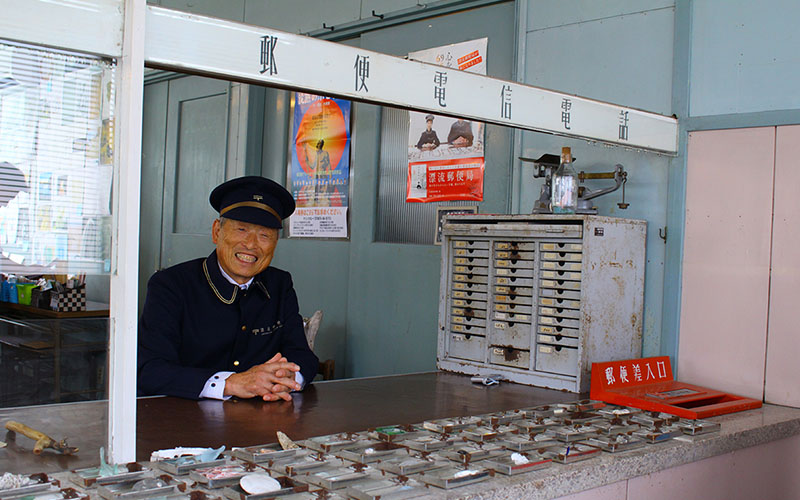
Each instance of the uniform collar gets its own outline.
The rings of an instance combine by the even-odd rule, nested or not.
[[[236,297],[239,292],[239,286],[231,283],[222,273],[215,250],[203,261],[203,271],[209,285],[214,293],[220,301],[226,304],[231,304],[235,301]],[[260,290],[268,299],[270,296],[263,281],[263,273],[254,277],[250,283],[249,287]]]

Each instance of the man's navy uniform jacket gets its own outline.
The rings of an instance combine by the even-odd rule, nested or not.
[[[267,361],[277,352],[298,365],[305,382],[310,383],[318,370],[318,358],[308,347],[290,273],[271,267],[257,275],[246,291],[230,283],[221,273],[215,251],[208,258],[192,260],[155,273],[149,280],[144,310],[139,322],[138,377],[138,395],[162,394],[197,399],[207,380],[218,371],[242,372]]]

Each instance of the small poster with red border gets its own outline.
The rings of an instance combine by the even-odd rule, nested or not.
[[[483,201],[484,151],[484,124],[463,119],[411,111],[409,115],[408,169],[406,202],[431,202],[461,200]],[[458,70],[486,74],[486,54],[488,39],[484,38],[410,53],[408,58]],[[446,73],[442,73],[439,91],[440,105],[446,105]]]
[[[483,193],[484,157],[465,158],[409,163],[406,202],[426,202],[450,200],[470,200],[483,201]]]

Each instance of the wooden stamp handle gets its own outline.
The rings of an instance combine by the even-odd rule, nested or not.
[[[4,425],[7,429],[24,435],[29,438],[33,439],[36,442],[33,449],[33,453],[38,455],[42,453],[43,449],[52,446],[57,443],[51,438],[45,434],[16,421],[9,421]]]

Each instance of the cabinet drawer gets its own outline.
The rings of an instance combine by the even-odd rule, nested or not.
[[[461,299],[453,298],[451,302],[452,306],[486,310],[486,302],[470,299]]]
[[[553,261],[562,262],[582,262],[582,253],[564,252],[541,252],[541,260]]]
[[[544,325],[553,326],[559,326],[569,328],[580,329],[580,321],[576,319],[571,319],[554,317],[546,316],[539,316],[539,323]]]
[[[451,334],[448,355],[450,357],[482,362],[485,358],[486,346],[486,338],[483,336],[473,335]]]
[[[511,303],[495,303],[494,308],[496,311],[500,311],[517,314],[522,314],[531,315],[533,310],[532,306],[528,305],[519,304]]]
[[[455,316],[461,316],[467,318],[486,318],[486,310],[467,307],[453,307],[450,312]]]
[[[474,326],[467,324],[462,324],[454,323],[450,325],[450,330],[455,333],[475,335],[485,335],[485,328],[481,326]]]
[[[465,282],[479,284],[488,284],[488,278],[486,275],[482,275],[471,273],[466,274],[453,274],[453,281],[458,282]]]
[[[533,269],[527,268],[528,269],[520,268],[505,268],[499,267],[495,269],[495,273],[497,276],[506,277],[529,278],[533,278]]]
[[[508,347],[492,346],[489,351],[489,362],[493,364],[513,367],[517,368],[528,369],[530,365],[530,351]]]
[[[467,290],[456,290],[451,292],[451,296],[455,299],[464,299],[485,301],[487,300],[488,294],[484,292],[475,292]]]
[[[579,291],[575,291],[563,290],[548,288],[543,288],[539,290],[539,297],[550,297],[558,299],[568,299],[579,300],[581,299],[581,295]]]
[[[519,305],[532,305],[532,296],[503,295],[497,294],[493,297],[496,303],[505,303]]]
[[[569,262],[547,261],[542,261],[540,266],[542,270],[563,271],[582,271],[582,262]]]
[[[489,256],[489,250],[480,250],[468,248],[454,248],[454,257],[465,257],[488,258]]]
[[[457,316],[451,316],[450,320],[451,324],[459,324],[473,326],[486,327],[486,320],[478,318],[471,317]]]
[[[577,375],[578,371],[578,361],[577,348],[564,347],[552,345],[541,344],[537,345],[535,365],[535,370],[567,375]]]
[[[453,289],[458,291],[487,292],[488,288],[486,284],[473,283],[465,282],[455,282],[451,285]]]
[[[569,337],[561,335],[556,335],[538,334],[536,338],[536,342],[540,344],[550,344],[563,347],[568,347],[577,348],[578,346],[579,339],[575,337]]]
[[[539,312],[540,316],[552,316],[561,318],[580,319],[580,311],[578,310],[561,308],[543,307],[539,307]]]
[[[528,297],[532,296],[533,288],[529,286],[530,287],[514,286],[495,286],[494,289],[495,293],[508,295],[509,297],[524,296]]]
[[[500,250],[527,251],[535,251],[536,245],[534,242],[507,241],[506,241],[496,241],[494,247],[495,249]]]
[[[499,285],[522,286],[533,287],[533,279],[529,278],[503,277],[499,276],[495,278],[495,283]]]
[[[488,275],[488,267],[479,266],[473,265],[453,265],[453,273],[471,274],[480,275]]]
[[[581,272],[565,271],[557,271],[543,270],[541,273],[541,277],[544,279],[561,280],[581,281]]]
[[[567,328],[560,326],[556,326],[538,324],[536,332],[549,335],[559,335],[573,337],[579,337],[579,329],[571,328]]]
[[[459,265],[470,265],[487,267],[489,263],[489,258],[465,257],[455,257],[453,260],[454,264]]]
[[[495,250],[494,255],[495,259],[505,259],[513,261],[515,264],[520,263],[527,263],[524,265],[529,265],[529,263],[535,259],[535,252],[528,252],[512,250]]]
[[[572,291],[580,290],[580,281],[553,280],[546,280],[544,279],[540,281],[542,288],[552,288],[562,290],[574,290]]]
[[[559,308],[580,309],[580,300],[571,300],[552,298],[541,297],[539,300],[539,304],[543,306],[554,307]]]
[[[455,248],[478,249],[489,249],[489,241],[485,240],[453,240],[451,245]]]
[[[519,349],[529,350],[531,345],[531,325],[526,323],[519,323],[511,324],[501,321],[493,321],[491,324],[491,334],[490,338],[491,344],[495,345],[510,346]]]
[[[517,323],[521,322],[526,323],[530,323],[532,315],[528,314],[523,314],[494,311],[494,319],[498,320],[507,321],[511,323]]]
[[[580,243],[549,242],[540,243],[540,250],[543,251],[571,252],[582,252],[582,244]]]

